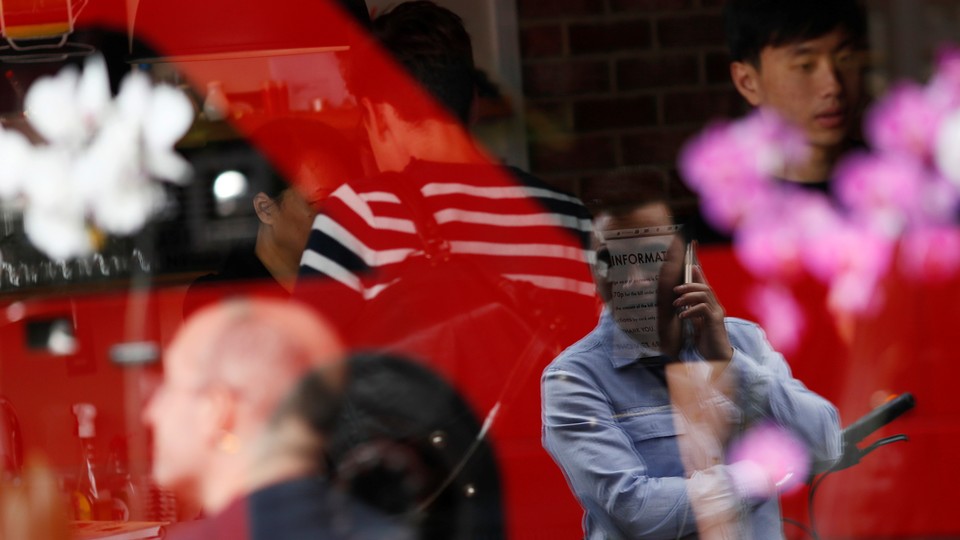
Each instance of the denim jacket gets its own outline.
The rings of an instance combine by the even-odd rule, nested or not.
[[[596,329],[566,350],[545,369],[542,380],[543,445],[560,467],[584,510],[584,533],[589,540],[613,538],[646,539],[697,538],[697,527],[687,494],[690,487],[677,445],[678,432],[661,362],[638,359],[639,346],[632,352],[622,345],[630,339],[616,324],[606,309]],[[728,318],[725,323],[734,354],[726,370],[734,370],[736,385],[733,422],[741,427],[768,420],[791,430],[806,445],[814,462],[826,467],[839,458],[841,451],[839,420],[835,407],[793,378],[783,356],[772,349],[759,326],[746,320]],[[778,499],[746,501],[730,485],[727,475],[723,494],[745,511],[740,520],[744,537],[765,540],[783,538]],[[714,472],[727,470],[726,465],[718,464]]]

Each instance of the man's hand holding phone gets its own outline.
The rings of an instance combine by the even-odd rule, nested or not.
[[[681,321],[689,321],[693,328],[693,342],[702,356],[709,361],[729,361],[733,355],[733,349],[730,344],[724,324],[725,312],[707,281],[702,269],[695,261],[694,249],[692,245],[688,248],[684,263],[685,283],[674,287],[675,298],[673,305]]]

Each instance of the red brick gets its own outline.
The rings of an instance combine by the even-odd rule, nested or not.
[[[528,63],[524,66],[523,73],[525,95],[529,97],[554,96],[559,96],[609,91],[611,85],[608,64],[604,61],[567,61],[565,62],[548,62]]]
[[[727,118],[739,115],[745,109],[742,100],[735,90],[731,88],[722,90],[703,90],[699,91],[674,93],[664,96],[664,119],[667,124],[702,123],[717,118]]]
[[[618,61],[616,65],[617,79],[617,87],[621,90],[632,90],[671,86],[696,84],[699,78],[698,61],[696,55],[669,55],[659,54],[653,57],[631,58]]]
[[[548,174],[546,175],[540,175],[539,178],[555,188],[560,190],[565,193],[580,197],[581,183],[581,179],[579,175],[554,174]]]
[[[567,136],[532,142],[530,146],[530,156],[532,168],[535,173],[568,172],[579,170],[601,169],[616,166],[616,161],[614,140],[610,137],[573,137]]]
[[[574,126],[576,130],[583,131],[656,125],[657,119],[656,98],[652,96],[643,96],[635,98],[601,99],[581,101],[574,103]]]
[[[573,129],[572,117],[569,103],[554,101],[538,101],[526,100],[526,118],[527,128],[531,133],[533,137],[542,138],[565,133],[571,133]]]
[[[518,15],[521,20],[527,19],[598,14],[604,11],[603,1],[597,0],[518,0]]]
[[[623,137],[621,144],[624,163],[630,165],[664,165],[673,166],[676,162],[681,148],[693,133],[693,130],[681,130],[672,129],[627,135]]]
[[[522,57],[527,58],[550,56],[558,56],[563,54],[563,28],[558,24],[523,27],[520,31],[520,45]]]
[[[719,15],[696,15],[690,16],[671,17],[660,19],[657,24],[657,34],[659,43],[663,48],[686,47],[721,46],[725,43],[724,27],[722,19]]]
[[[669,198],[674,211],[680,211],[685,210],[696,212],[699,203],[697,195],[688,187],[676,169],[670,169],[667,174],[668,176],[667,182]]]
[[[648,11],[658,11],[681,10],[690,8],[693,4],[693,0],[611,0],[611,7],[614,12]]]
[[[730,64],[729,55],[725,52],[706,53],[705,60],[706,83],[731,83],[730,72]]]
[[[648,20],[633,20],[608,23],[602,23],[570,25],[569,31],[570,50],[572,54],[611,52],[625,50],[650,49],[652,45],[652,34],[651,25]]]

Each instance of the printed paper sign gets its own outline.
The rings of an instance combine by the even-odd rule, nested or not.
[[[605,243],[609,254],[609,262],[607,278],[611,286],[611,297],[610,307],[613,316],[623,330],[632,337],[633,343],[614,343],[620,352],[632,354],[636,351],[641,358],[660,355],[660,346],[657,322],[657,292],[661,269],[680,226],[655,227],[604,232]]]

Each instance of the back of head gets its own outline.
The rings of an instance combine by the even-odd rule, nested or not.
[[[458,15],[429,1],[418,0],[399,4],[374,19],[372,25],[375,40],[407,73],[423,90],[464,124],[468,124],[475,91],[475,71],[471,39]],[[359,96],[375,102],[390,102],[407,121],[418,121],[430,116],[430,111],[423,108],[418,97],[411,96],[399,85],[384,84],[369,62],[358,61],[351,78],[354,92]]]
[[[858,0],[728,0],[724,12],[728,47],[731,61],[743,61],[758,65],[761,51],[768,46],[777,47],[793,43],[797,43],[820,37],[838,28],[844,29],[855,43],[864,41],[866,30],[866,16]]]

